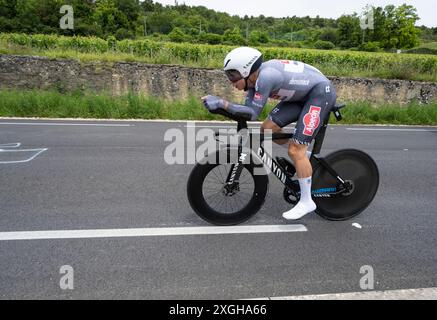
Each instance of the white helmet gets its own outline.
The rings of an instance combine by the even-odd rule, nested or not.
[[[251,74],[259,69],[262,63],[262,53],[254,48],[246,47],[239,47],[229,52],[224,61],[224,70],[230,81],[235,82],[242,79],[247,79]]]

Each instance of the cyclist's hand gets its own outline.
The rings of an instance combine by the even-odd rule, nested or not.
[[[210,111],[214,111],[218,109],[223,109],[224,107],[224,100],[219,97],[210,95],[206,96],[201,98],[206,108]]]

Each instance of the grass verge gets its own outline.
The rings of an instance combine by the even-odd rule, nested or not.
[[[54,91],[30,90],[26,91],[2,89],[0,93],[0,117],[27,117],[60,118],[129,119],[158,119],[181,120],[225,120],[224,117],[210,114],[197,97],[191,97],[184,101],[167,101],[154,97],[132,94],[133,93],[115,97],[105,93],[84,93],[79,91],[64,94]],[[340,123],[347,124],[384,124],[407,125],[437,125],[437,102],[427,105],[422,105],[415,103],[401,107],[393,105],[385,105],[373,106],[369,103],[356,103],[351,103],[342,111],[343,119]],[[275,104],[269,104],[264,110],[259,119],[264,119]]]

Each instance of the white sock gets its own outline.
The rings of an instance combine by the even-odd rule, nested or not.
[[[297,205],[290,210],[286,212],[282,215],[284,219],[291,220],[296,220],[301,218],[307,214],[315,210],[317,206],[314,202],[311,197],[311,186],[312,178],[312,177],[299,179],[299,183],[301,191],[301,195],[300,200]]]
[[[300,189],[301,191],[300,202],[306,202],[310,203],[313,202],[311,195],[311,189],[312,181],[312,177],[308,177],[310,178],[301,178],[297,179],[299,180]]]

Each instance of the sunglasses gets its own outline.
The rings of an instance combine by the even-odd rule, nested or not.
[[[235,70],[226,70],[225,73],[229,80],[234,83],[242,79],[243,79],[239,71]]]

